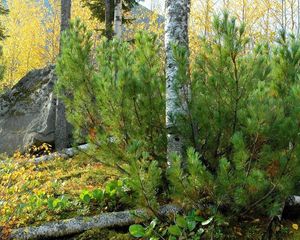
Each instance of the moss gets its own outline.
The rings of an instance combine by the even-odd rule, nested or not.
[[[81,234],[73,240],[99,240],[97,239],[106,240],[132,240],[132,238],[129,234],[125,233],[121,233],[116,231],[105,229],[91,229],[93,230],[89,230]]]

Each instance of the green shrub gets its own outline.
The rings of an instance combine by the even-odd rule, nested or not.
[[[215,216],[214,224],[224,223],[231,219],[248,215],[273,216],[278,214],[286,197],[295,192],[295,188],[300,179],[300,146],[299,142],[300,112],[300,88],[299,79],[300,41],[281,33],[278,43],[271,45],[260,45],[250,48],[249,41],[244,35],[245,25],[239,25],[225,13],[223,18],[216,17],[214,21],[214,31],[212,40],[203,39],[196,63],[192,67],[191,76],[187,76],[187,52],[179,46],[174,47],[175,58],[178,63],[177,88],[185,84],[191,88],[189,96],[179,96],[179,106],[185,106],[182,114],[173,118],[178,131],[184,136],[187,156],[179,157],[173,154],[168,167],[166,159],[165,98],[163,64],[158,53],[160,48],[155,36],[144,33],[137,34],[134,43],[103,39],[98,47],[96,58],[92,53],[92,40],[84,25],[77,20],[64,36],[62,54],[57,63],[58,91],[65,102],[69,121],[73,126],[77,141],[87,141],[92,145],[87,154],[108,166],[118,169],[127,189],[127,202],[136,205],[147,206],[156,215],[157,196],[170,200],[162,187],[169,185],[171,200],[181,203],[184,207],[204,210],[206,216]]]
[[[157,53],[160,48],[156,36],[142,33],[137,34],[133,44],[116,40],[108,41],[103,38],[97,49],[96,57],[93,55],[91,34],[87,31],[85,26],[78,20],[72,24],[70,30],[63,36],[63,51],[57,63],[57,73],[59,80],[57,86],[58,92],[65,103],[69,122],[73,125],[76,141],[90,142],[91,147],[88,154],[97,159],[103,164],[118,169],[126,179],[126,184],[134,192],[129,197],[130,202],[155,207],[155,200],[160,183],[161,173],[159,166],[163,168],[166,150],[166,137],[164,124],[165,120],[164,105],[165,107],[164,65]]]
[[[186,146],[193,146],[187,152],[187,169],[181,169],[181,159],[174,155],[169,172],[170,188],[174,198],[186,205],[196,207],[210,206],[212,213],[234,218],[247,215],[274,216],[279,213],[286,198],[291,194],[295,194],[295,188],[300,179],[300,83],[299,79],[300,67],[300,41],[281,33],[277,44],[271,45],[258,45],[254,49],[250,49],[244,33],[244,25],[239,25],[225,13],[223,18],[216,17],[214,21],[214,37],[212,41],[202,40],[203,49],[199,54],[190,79],[178,76],[178,84],[190,84],[192,98],[183,99],[188,102],[188,106],[184,114],[177,116],[177,126],[186,141]],[[176,59],[181,67],[185,64],[183,50],[175,47]]]

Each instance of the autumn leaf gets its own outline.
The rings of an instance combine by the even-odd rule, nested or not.
[[[298,224],[294,224],[296,223],[292,224],[292,228],[295,230],[298,230],[299,227]]]

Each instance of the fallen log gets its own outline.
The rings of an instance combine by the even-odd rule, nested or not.
[[[76,147],[72,148],[68,148],[63,150],[59,152],[55,152],[48,155],[46,155],[39,157],[31,159],[28,161],[37,164],[44,162],[50,161],[56,158],[63,158],[65,159],[70,158],[74,156],[81,151],[84,151],[88,149],[89,145],[90,144],[86,144]]]
[[[139,223],[146,220],[151,218],[151,214],[147,210],[143,209],[138,209],[136,210],[119,212],[105,213],[96,216],[90,217],[79,217],[66,220],[58,221],[54,222],[50,222],[40,226],[30,227],[26,227],[12,230],[9,239],[23,240],[44,239],[63,237],[81,233],[85,231],[90,229],[97,228],[103,229],[104,228],[121,227],[128,226],[135,223]],[[159,214],[166,217],[177,213],[181,210],[179,207],[172,205],[165,205],[159,209]]]

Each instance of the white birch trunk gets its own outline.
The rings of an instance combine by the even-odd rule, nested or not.
[[[177,72],[177,67],[173,57],[172,44],[178,44],[187,48],[187,50],[189,45],[188,34],[188,22],[190,7],[190,0],[166,0],[165,7],[165,37],[166,59],[166,121],[167,133],[168,145],[167,147],[168,155],[173,152],[177,153],[181,155],[183,150],[182,137],[177,134],[174,130],[174,122],[170,120],[177,114],[182,112],[182,108],[181,108],[176,104],[177,100],[177,95],[175,89],[175,84]]]
[[[121,39],[122,37],[122,0],[115,0],[114,18],[114,33],[116,38]]]
[[[297,0],[297,38],[299,38],[300,28],[300,0]]]

